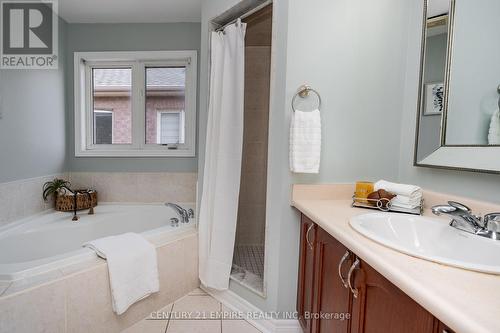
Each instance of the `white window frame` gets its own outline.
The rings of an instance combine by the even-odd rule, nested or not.
[[[157,142],[161,142],[161,118],[162,114],[171,113],[179,114],[179,119],[180,125],[185,124],[185,111],[183,110],[157,110],[156,132]],[[179,126],[179,135],[184,138],[184,142],[185,140],[185,126]]]
[[[116,52],[75,52],[74,57],[75,140],[75,157],[194,157],[196,146],[196,102],[197,74],[197,51],[186,51]],[[185,99],[184,113],[185,117],[185,144],[173,145],[146,144],[145,68],[150,67],[167,67],[170,66],[184,66],[186,70]],[[131,95],[132,117],[132,144],[94,145],[93,140],[93,114],[91,70],[100,67],[106,68],[115,67],[119,68],[132,67],[132,91]]]

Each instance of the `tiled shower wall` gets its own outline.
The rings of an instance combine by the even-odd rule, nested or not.
[[[270,82],[271,52],[271,11],[264,11],[251,18],[247,25],[245,53],[245,91],[243,156],[236,240],[236,245],[249,245],[264,244],[265,234],[267,175],[268,132],[269,112]]]
[[[191,203],[196,201],[196,191],[197,173],[137,173],[97,172],[93,173],[79,172],[68,173],[27,179],[0,184],[0,226],[19,219],[44,211],[53,207],[53,201],[44,202],[42,198],[42,188],[44,183],[57,177],[70,180],[72,188],[95,188],[98,192],[98,198],[100,202],[134,202],[141,203],[182,202]]]

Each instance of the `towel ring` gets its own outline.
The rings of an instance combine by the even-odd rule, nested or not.
[[[295,104],[297,97],[304,98],[308,97],[310,92],[312,92],[317,95],[318,101],[318,105],[317,109],[320,110],[321,108],[322,102],[320,94],[315,90],[309,86],[307,85],[302,85],[294,96],[291,103],[292,108],[294,112],[296,111],[295,106]]]

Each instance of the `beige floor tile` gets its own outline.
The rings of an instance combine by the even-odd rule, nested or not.
[[[206,295],[208,294],[200,288],[197,288],[195,289],[188,294],[189,296]]]
[[[222,333],[257,333],[262,332],[244,320],[223,320],[222,323]]]
[[[8,289],[11,284],[11,282],[0,282],[0,295],[1,297],[3,293]]]
[[[221,320],[171,320],[167,328],[167,333],[221,333]]]
[[[222,304],[222,306],[223,318],[228,319],[234,320],[235,319],[244,319],[244,314],[237,311]]]
[[[124,333],[163,333],[165,332],[168,321],[166,320],[150,320],[144,319],[134,325],[123,331],[121,332]]]
[[[170,304],[157,311],[152,312],[145,320],[150,319],[162,319],[166,321],[168,321],[172,312],[173,304],[174,303]]]
[[[172,314],[172,318],[193,319],[198,319],[217,318],[220,312],[221,308],[221,304],[215,299],[208,295],[202,295],[190,296],[188,295],[175,302],[173,307]]]

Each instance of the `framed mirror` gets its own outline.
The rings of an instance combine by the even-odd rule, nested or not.
[[[494,173],[500,173],[500,21],[497,16],[500,11],[500,0],[424,0],[424,13],[421,58],[420,82],[414,164],[418,166],[443,168]]]

